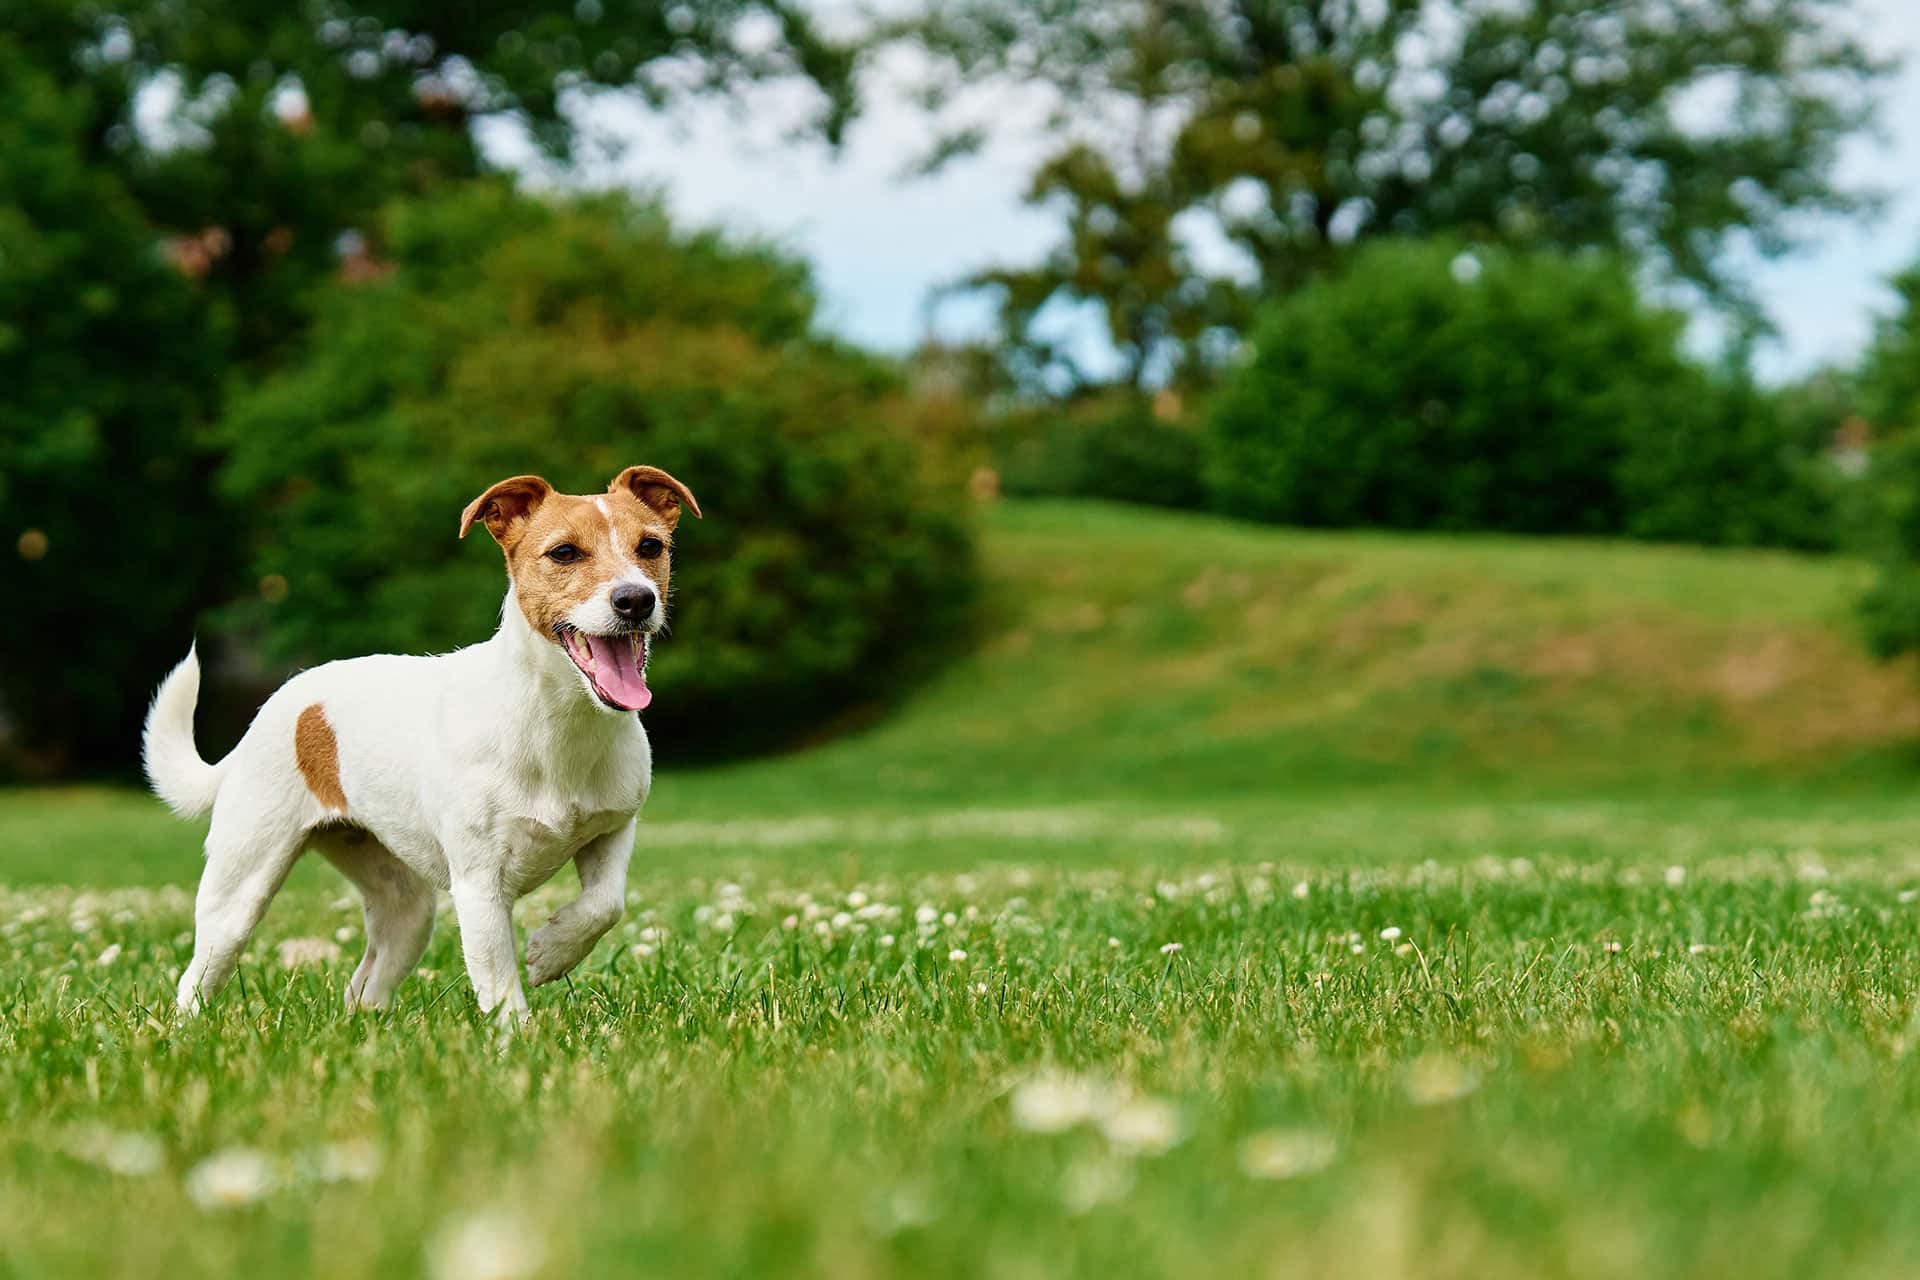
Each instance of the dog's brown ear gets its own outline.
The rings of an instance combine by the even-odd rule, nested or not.
[[[507,533],[514,523],[525,519],[553,492],[552,487],[540,476],[522,475],[498,482],[472,501],[462,513],[458,535],[464,539],[476,521],[483,522],[493,538],[504,546]]]
[[[664,518],[670,526],[676,522],[683,507],[697,518],[703,518],[699,505],[693,494],[686,486],[664,470],[649,466],[633,466],[625,469],[609,484],[609,492],[629,492]]]

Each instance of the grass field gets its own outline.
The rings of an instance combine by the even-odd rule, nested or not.
[[[103,789],[0,793],[0,1274],[925,1275],[1911,1275],[1920,1264],[1920,822],[1908,804],[1920,707],[1910,672],[1858,657],[1842,617],[1858,572],[1845,562],[1592,544],[1306,535],[1101,507],[1020,506],[995,514],[988,543],[993,585],[981,647],[876,726],[773,761],[660,777],[626,923],[564,987],[536,992],[530,1033],[502,1045],[471,1005],[450,920],[394,1011],[348,1018],[338,996],[358,949],[358,912],[323,868],[298,870],[217,1012],[181,1026],[162,1011],[185,956],[197,833],[134,793]],[[567,892],[560,883],[522,908],[532,922]]]

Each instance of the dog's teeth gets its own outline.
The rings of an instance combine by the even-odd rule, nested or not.
[[[630,638],[633,655],[637,660],[641,655],[642,651],[642,642],[640,637],[636,634]]]

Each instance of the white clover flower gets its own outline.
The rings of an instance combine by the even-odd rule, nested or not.
[[[656,952],[657,948],[650,944],[644,943],[639,943],[631,947],[629,952],[630,956],[636,960],[644,960],[653,956]]]
[[[868,905],[870,900],[868,894],[856,889],[847,895],[846,902],[849,907],[857,910]]]
[[[313,1175],[318,1181],[330,1183],[371,1181],[377,1174],[382,1163],[379,1149],[367,1139],[357,1138],[321,1145],[310,1154],[309,1164]]]
[[[429,1273],[436,1280],[520,1280],[537,1272],[545,1261],[546,1246],[531,1222],[512,1209],[498,1207],[457,1217],[443,1225],[433,1238],[428,1252]]]
[[[940,919],[939,913],[932,905],[922,904],[915,910],[915,920],[917,924],[924,926],[933,924]]]
[[[954,948],[949,952],[948,957],[949,961],[956,963],[964,962],[968,959],[968,954],[964,949],[958,948]]]
[[[1605,953],[1614,954],[1620,953],[1623,949],[1623,944],[1616,940],[1609,940],[1604,943],[1602,948]]]
[[[295,937],[283,940],[275,948],[278,961],[283,968],[291,969],[321,965],[340,959],[341,953],[338,945],[323,938],[313,937]]]
[[[1401,928],[1395,926],[1389,926],[1380,930],[1379,937],[1382,941],[1395,942],[1403,936]]]
[[[121,956],[123,948],[117,941],[103,949],[96,958],[95,964],[100,967],[109,967]]]
[[[1352,955],[1363,955],[1366,949],[1364,943],[1358,942],[1352,942],[1349,948]]]
[[[1479,1087],[1480,1077],[1476,1068],[1449,1055],[1430,1052],[1414,1062],[1409,1072],[1406,1088],[1409,1099],[1417,1105],[1441,1105],[1466,1097]]]
[[[71,1135],[64,1145],[68,1154],[120,1176],[139,1177],[157,1173],[165,1163],[165,1148],[159,1138],[147,1133],[123,1131],[104,1127],[91,1127]]]
[[[236,1147],[221,1151],[200,1162],[188,1173],[185,1186],[189,1198],[202,1210],[218,1210],[245,1207],[259,1201],[273,1190],[277,1181],[272,1161],[264,1153],[252,1148]]]
[[[1688,950],[1689,955],[1697,956],[1708,953],[1713,947],[1709,944],[1695,942],[1689,945]]]
[[[1122,945],[1120,940],[1117,937],[1111,936],[1107,940],[1107,947],[1110,949],[1119,949]]]
[[[895,944],[896,940],[894,934],[882,934],[878,940],[878,944],[883,948],[892,948]]]
[[[950,928],[955,927],[959,922],[959,917],[953,912],[949,911],[942,914],[940,918],[942,924]]]
[[[1398,956],[1405,956],[1413,953],[1415,949],[1413,944],[1409,942],[1403,942],[1394,948],[1394,954]]]
[[[347,926],[341,926],[334,932],[334,938],[336,942],[343,945],[351,942],[355,936],[353,928]]]
[[[1920,890],[1908,889],[1900,891],[1897,895],[1897,902],[1904,905],[1920,900]]]
[[[1291,896],[1298,900],[1306,900],[1310,895],[1311,889],[1308,882],[1302,881],[1296,883],[1291,890]]]
[[[1171,941],[1164,944],[1160,947],[1160,954],[1170,956],[1176,954],[1184,950],[1184,944],[1175,941]]]
[[[988,984],[984,982],[979,982],[974,985],[973,990],[976,995],[984,996],[989,992]]]
[[[1137,1097],[1115,1102],[1102,1109],[1097,1123],[1104,1137],[1115,1147],[1133,1154],[1159,1155],[1177,1145],[1183,1135],[1179,1110],[1172,1104],[1160,1099]]]
[[[1025,1079],[1013,1090],[1010,1101],[1010,1113],[1014,1124],[1025,1131],[1044,1134],[1062,1133],[1094,1117],[1103,1106],[1102,1089],[1083,1077],[1054,1073],[1045,1073]]]
[[[854,923],[854,918],[850,913],[842,911],[832,917],[830,923],[832,928],[837,931],[844,931]]]
[[[796,930],[799,924],[799,919],[797,915],[789,914],[781,921],[781,927],[786,931],[790,932]]]
[[[1664,877],[1665,882],[1668,886],[1677,887],[1684,885],[1687,877],[1687,872],[1685,866],[1673,865],[1665,868]]]
[[[1248,1177],[1266,1180],[1282,1180],[1307,1176],[1327,1168],[1337,1156],[1338,1147],[1333,1137],[1322,1131],[1307,1129],[1270,1129],[1251,1135],[1239,1144],[1238,1161],[1242,1172]]]

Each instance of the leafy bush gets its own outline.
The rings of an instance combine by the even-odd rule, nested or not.
[[[1207,497],[1201,471],[1204,440],[1194,428],[1155,417],[1148,405],[1129,396],[1122,404],[1103,403],[1091,414],[1060,411],[1024,417],[1001,425],[996,432],[996,452],[1003,492],[1015,496],[1091,497],[1178,508],[1204,507]]]
[[[460,508],[495,479],[531,470],[569,491],[595,492],[628,463],[662,465],[693,487],[709,519],[682,522],[675,576],[675,639],[659,647],[655,671],[661,694],[647,721],[691,745],[722,748],[807,725],[850,701],[868,697],[956,627],[974,583],[970,536],[959,508],[961,489],[911,437],[914,415],[890,369],[813,335],[814,299],[804,267],[771,251],[673,231],[657,211],[609,198],[550,205],[487,186],[391,211],[380,248],[392,272],[374,283],[337,287],[325,301],[305,358],[242,403],[230,420],[226,492],[262,514],[254,566],[266,596],[235,618],[262,626],[271,654],[306,661],[377,650],[442,650],[491,632],[503,589],[498,553],[484,540],[456,543],[453,530]]]
[[[1635,419],[1618,473],[1626,514],[1625,533],[1642,539],[1831,550],[1838,539],[1838,492],[1845,479],[1823,455],[1834,434],[1824,416],[1792,395],[1758,387],[1742,365],[1728,369],[1703,386],[1699,398],[1666,424]]]
[[[1602,258],[1490,251],[1467,255],[1440,244],[1394,243],[1365,250],[1344,276],[1305,288],[1270,311],[1254,336],[1252,357],[1219,398],[1211,423],[1208,480],[1217,505],[1234,514],[1301,524],[1598,534],[1712,542],[1819,543],[1825,518],[1821,493],[1777,406],[1740,377],[1717,383],[1681,355],[1681,318],[1645,305],[1623,267]]]

